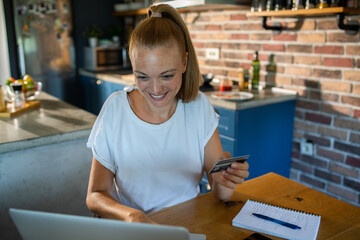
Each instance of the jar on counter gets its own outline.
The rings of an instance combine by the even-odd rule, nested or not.
[[[227,91],[232,91],[232,89],[233,85],[232,80],[228,79],[224,79],[220,80],[219,92],[220,91],[222,92]]]

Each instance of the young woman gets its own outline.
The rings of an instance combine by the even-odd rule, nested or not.
[[[207,174],[216,160],[230,157],[229,152],[223,152],[217,128],[219,116],[215,112],[205,95],[198,90],[202,79],[193,46],[186,26],[178,12],[167,4],[149,7],[148,17],[137,25],[130,39],[129,52],[137,87],[113,93],[106,101],[96,121],[88,141],[88,146],[94,152],[86,202],[90,210],[100,217],[118,219],[133,222],[152,222],[146,214],[196,197],[199,193],[199,184],[205,171],[211,184],[213,195],[224,202],[230,198],[237,184],[242,183],[249,173],[247,163],[234,163],[227,171],[211,174]]]

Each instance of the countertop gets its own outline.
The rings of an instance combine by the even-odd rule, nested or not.
[[[267,88],[269,89],[255,90],[245,90],[254,94],[254,96],[252,99],[245,101],[231,101],[227,100],[215,99],[210,95],[216,91],[206,91],[205,93],[208,97],[210,103],[214,106],[220,107],[232,110],[240,110],[255,107],[292,100],[296,100],[297,93],[294,91],[285,89],[277,88]],[[93,72],[82,69],[80,69],[78,74],[85,76],[96,78],[104,81],[108,81],[125,85],[135,86],[134,77],[130,70],[117,71],[101,72]],[[211,84],[215,85],[214,89],[218,89],[215,82]]]
[[[233,101],[218,99],[211,97],[212,92],[205,92],[211,104],[214,106],[220,107],[232,110],[241,110],[249,108],[257,107],[286,101],[295,100],[297,95],[295,91],[273,87],[273,88],[264,89],[260,90],[246,90],[246,92],[251,92],[254,96],[252,99],[244,101]]]
[[[95,78],[102,80],[130,86],[135,86],[135,82],[134,77],[131,70],[122,70],[110,71],[98,72],[88,71],[84,69],[79,69],[79,75]]]
[[[96,119],[96,116],[86,111],[69,104],[44,92],[43,92],[38,96],[37,100],[40,100],[41,108],[29,110],[12,118],[0,118],[0,153],[8,152],[39,146],[65,141],[73,140],[89,136],[91,129]]]

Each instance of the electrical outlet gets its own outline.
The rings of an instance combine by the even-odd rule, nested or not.
[[[209,59],[218,60],[219,58],[219,48],[207,48],[206,51],[206,58]]]
[[[313,154],[313,143],[311,142],[302,142],[300,145],[300,153],[304,155],[307,155],[312,156]]]

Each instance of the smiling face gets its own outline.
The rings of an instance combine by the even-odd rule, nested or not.
[[[145,102],[151,108],[165,109],[170,108],[176,105],[177,100],[176,96],[181,88],[182,82],[182,75],[186,69],[187,57],[182,56],[175,41],[171,41],[168,45],[157,47],[151,49],[143,46],[137,46],[132,49],[131,56],[131,60],[136,83],[139,91],[146,101]]]

